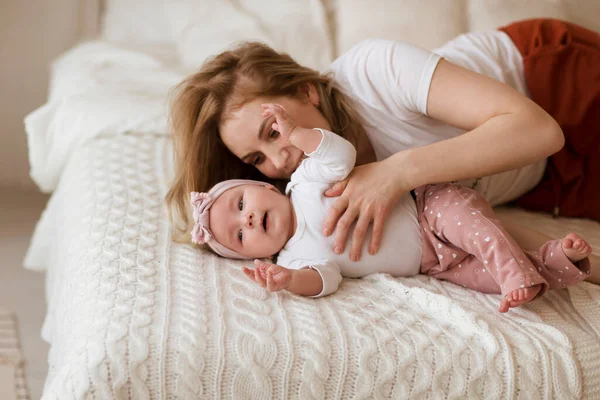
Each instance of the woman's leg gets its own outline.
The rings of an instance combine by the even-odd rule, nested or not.
[[[522,207],[569,217],[585,217],[600,221],[600,187],[597,183],[600,178],[600,67],[600,34],[568,22],[552,19],[531,19],[517,22],[499,29],[510,37],[523,57],[525,79],[532,99],[555,119],[561,127],[565,136],[565,147],[549,158],[545,174],[538,186],[515,201]]]

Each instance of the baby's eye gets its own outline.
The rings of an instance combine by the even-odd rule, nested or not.
[[[243,197],[240,197],[240,198],[238,202],[238,207],[241,212],[243,209]]]
[[[243,234],[241,229],[238,233],[238,239],[241,243],[243,240]]]
[[[264,160],[262,156],[263,155],[257,155],[252,159],[251,164],[254,166],[261,164]]]
[[[278,137],[279,136],[279,132],[274,130],[271,130],[269,134],[269,138],[273,139]]]

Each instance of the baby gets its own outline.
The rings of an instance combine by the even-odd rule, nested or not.
[[[548,241],[536,252],[524,252],[502,227],[485,198],[473,190],[452,184],[425,185],[403,196],[389,216],[384,229],[380,251],[374,255],[367,254],[359,261],[351,261],[346,253],[336,254],[332,249],[333,236],[325,238],[320,232],[333,200],[322,195],[333,183],[345,179],[354,167],[356,154],[354,147],[342,137],[321,129],[306,129],[298,126],[280,105],[263,104],[263,117],[272,119],[272,135],[278,134],[305,153],[306,157],[292,175],[284,195],[269,183],[244,180],[229,180],[217,184],[207,193],[191,193],[195,224],[192,234],[192,242],[206,244],[219,255],[229,258],[254,259],[256,269],[244,268],[244,273],[251,279],[271,291],[287,290],[299,295],[318,297],[327,295],[336,291],[343,277],[360,277],[373,273],[387,273],[401,278],[422,273],[486,293],[500,293],[504,296],[498,311],[505,312],[541,295],[549,288],[561,288],[583,281],[590,273],[590,246],[576,234],[569,234],[564,239]],[[257,259],[275,256],[278,265],[263,262]]]

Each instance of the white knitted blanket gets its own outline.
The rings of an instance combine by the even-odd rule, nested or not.
[[[548,399],[592,398],[600,393],[600,288],[586,283],[566,290],[553,292],[525,307],[500,315],[496,310],[501,297],[481,294],[425,277],[399,279],[377,274],[359,280],[345,279],[338,293],[316,300],[286,294],[270,294],[249,281],[240,270],[241,263],[220,259],[185,245],[171,242],[163,198],[169,175],[170,151],[168,138],[129,135],[94,139],[72,154],[34,236],[26,262],[29,268],[47,269],[48,312],[43,334],[51,345],[44,399],[206,399],[215,398],[260,399],[499,398]]]

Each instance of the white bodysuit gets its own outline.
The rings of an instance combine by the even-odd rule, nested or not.
[[[365,129],[379,161],[395,153],[406,149],[425,145],[460,135],[465,131],[429,117],[426,108],[430,85],[435,68],[442,57],[449,61],[507,84],[525,95],[529,95],[525,83],[522,57],[509,36],[499,30],[464,34],[432,52],[406,43],[387,40],[366,40],[356,45],[334,62],[330,67],[335,82],[353,101],[354,107],[365,123]],[[543,176],[546,163],[545,159],[533,165],[483,178],[478,181],[474,189],[485,195],[490,204],[496,205],[515,199],[537,185]],[[458,182],[471,188],[474,180]]]
[[[316,150],[307,156],[293,174],[286,188],[286,193],[290,198],[297,218],[297,230],[280,252],[276,263],[291,269],[312,268],[319,272],[323,281],[323,291],[314,297],[324,296],[337,290],[342,277],[360,277],[374,273],[388,273],[394,276],[413,276],[419,273],[421,264],[422,242],[415,201],[408,192],[404,195],[386,219],[380,249],[375,255],[369,255],[367,249],[371,234],[370,229],[363,244],[362,258],[355,263],[349,259],[349,249],[339,255],[333,252],[334,236],[324,237],[322,231],[328,210],[337,198],[326,198],[323,193],[334,183],[347,177],[354,167],[356,156],[356,150],[348,141],[333,133],[319,129],[323,135],[322,141]]]

